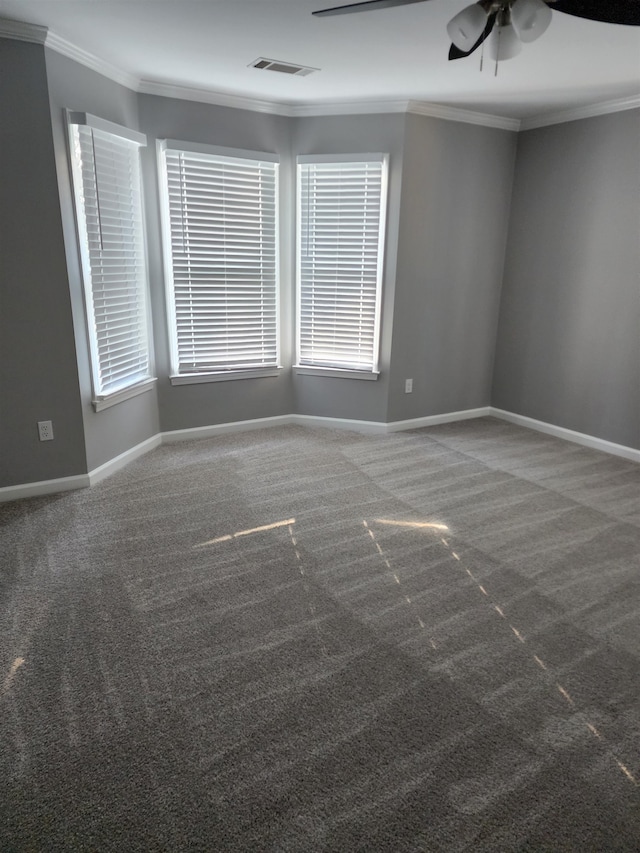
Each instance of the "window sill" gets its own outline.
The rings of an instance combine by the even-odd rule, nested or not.
[[[300,375],[353,379],[374,381],[378,380],[380,374],[379,371],[373,371],[357,370],[310,366],[304,365],[295,365],[293,369],[295,374]]]
[[[151,390],[157,382],[156,378],[149,378],[133,385],[114,392],[108,395],[96,397],[92,402],[93,407],[96,413]]]
[[[267,368],[261,368],[242,370],[232,370],[216,372],[173,375],[170,378],[171,385],[184,385],[237,380],[279,376],[282,371],[282,367],[269,367]]]

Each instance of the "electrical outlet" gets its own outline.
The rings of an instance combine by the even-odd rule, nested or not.
[[[42,421],[38,422],[38,429],[39,437],[40,441],[48,441],[54,439],[53,429],[51,420],[46,421]]]
[[[405,380],[405,393],[412,393],[413,389],[413,380],[412,378],[408,378],[406,379]]]

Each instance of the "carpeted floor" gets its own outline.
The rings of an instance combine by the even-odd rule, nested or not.
[[[162,447],[90,490],[0,506],[0,851],[11,851],[402,851],[640,851],[640,466],[489,418],[398,434],[379,435],[285,427]]]

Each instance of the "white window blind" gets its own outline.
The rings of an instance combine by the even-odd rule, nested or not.
[[[298,157],[298,365],[376,372],[378,367],[379,324],[386,200],[386,155],[361,155],[362,159],[330,160]]]
[[[170,310],[173,320],[172,336],[173,372],[178,375],[250,370],[278,366],[277,259],[277,161],[246,156],[232,156],[174,147],[167,141],[163,158],[165,205],[165,248]]]
[[[139,154],[139,147],[144,136],[123,128],[114,133],[92,126],[88,115],[70,113],[71,155],[81,253],[83,265],[95,399],[99,400],[149,378],[149,352],[147,322],[147,280]],[[94,122],[102,127],[109,124],[98,119]],[[77,114],[81,123],[74,123],[73,118]]]

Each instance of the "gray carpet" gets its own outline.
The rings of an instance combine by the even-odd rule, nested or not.
[[[162,447],[90,490],[0,506],[0,851],[52,851],[638,851],[640,847],[640,466],[488,418],[400,434],[368,436],[348,432],[285,427]]]

